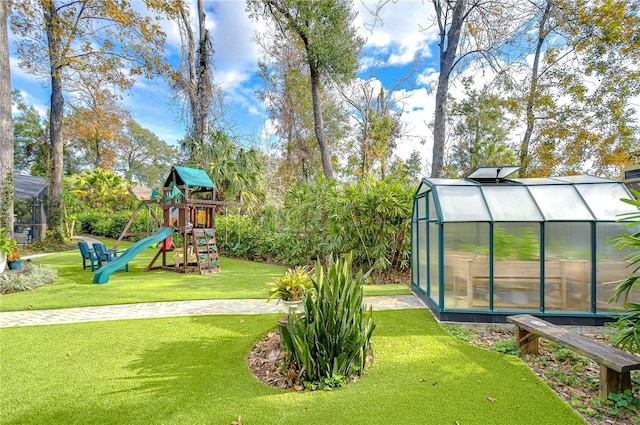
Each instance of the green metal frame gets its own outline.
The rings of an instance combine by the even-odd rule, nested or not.
[[[436,186],[424,178],[414,196],[414,201],[412,217],[412,229],[415,223],[416,234],[420,222],[425,222],[425,240],[423,245],[419,234],[415,236],[417,240],[415,245],[420,250],[423,246],[426,250],[426,264],[424,268],[413,264],[413,255],[411,256],[412,286],[426,295],[435,305],[436,301],[432,298],[431,283],[431,223],[437,224],[439,250],[438,251],[438,298],[436,306],[439,312],[473,313],[477,312],[491,314],[495,313],[499,314],[528,311],[532,310],[496,310],[494,303],[494,257],[494,249],[495,219],[482,190],[479,190],[490,217],[490,221],[477,221],[489,224],[489,306],[488,310],[480,309],[455,309],[447,308],[445,304],[444,265],[444,240],[445,224],[440,207],[439,194]],[[597,254],[597,223],[612,223],[616,221],[608,220],[599,220],[576,186],[578,184],[602,184],[594,182],[564,182],[572,187],[585,204],[594,220],[560,220],[556,222],[590,222],[591,258],[591,308],[589,312],[563,312],[553,311],[552,314],[570,317],[611,317],[611,311],[601,312],[597,310]],[[546,295],[545,290],[546,260],[547,218],[527,186],[525,185],[542,219],[539,223],[540,253],[540,301],[537,312],[542,315],[548,314],[545,307]],[[433,204],[436,208],[436,219],[431,219],[429,197],[433,197]],[[426,288],[420,288],[420,278],[423,268],[426,275]],[[425,217],[419,217],[418,212],[419,208],[418,203],[420,199],[424,204]],[[427,185],[429,189],[417,196],[423,185]],[[412,230],[411,240],[412,249],[414,235]],[[419,250],[415,258],[420,262]],[[631,197],[630,191],[623,186],[627,193]]]

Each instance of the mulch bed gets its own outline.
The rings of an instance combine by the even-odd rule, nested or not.
[[[599,365],[595,362],[557,344],[541,338],[538,356],[526,355],[521,359],[561,397],[585,418],[588,423],[595,424],[638,425],[640,418],[636,409],[640,410],[640,377],[636,371],[632,372],[632,378],[634,390],[632,395],[622,396],[617,401],[609,400],[603,400],[599,395]],[[514,331],[507,329],[494,330],[471,330],[464,339],[471,344],[485,349],[516,354]],[[608,340],[607,335],[590,335],[589,337],[604,343]]]

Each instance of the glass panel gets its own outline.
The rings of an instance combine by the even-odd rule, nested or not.
[[[429,219],[432,220],[436,220],[438,219],[436,207],[435,205],[433,192],[428,193]]]
[[[429,256],[430,278],[430,297],[435,304],[439,306],[439,249],[438,236],[439,232],[438,229],[439,225],[434,223],[429,223]]]
[[[428,257],[427,246],[426,221],[422,220],[418,222],[418,253],[418,262],[416,267],[418,276],[418,285],[426,294],[427,288],[428,277],[427,274],[427,265]]]
[[[629,195],[625,189],[622,183],[607,183],[605,184],[580,184],[575,186],[584,198],[590,208],[599,220],[617,220],[619,214],[634,212],[638,212],[638,208],[620,201],[621,198],[629,199]]]
[[[449,186],[453,185],[458,186],[462,185],[463,186],[477,186],[478,184],[474,182],[463,179],[447,179],[433,178],[429,178],[429,182],[436,186],[440,186],[444,185]]]
[[[609,312],[617,308],[622,307],[622,302],[615,304],[609,303],[609,300],[614,293],[618,284],[629,276],[630,271],[626,266],[627,264],[624,258],[630,252],[623,250],[615,250],[613,245],[608,243],[612,237],[620,235],[625,231],[631,232],[632,229],[620,230],[621,223],[596,223],[596,306],[597,312]],[[640,303],[640,296],[637,291],[631,291],[628,302]]]
[[[531,196],[526,188],[521,186],[486,186],[482,188],[494,221],[542,221],[542,217]]]
[[[479,178],[483,179],[500,178],[504,178],[514,173],[522,168],[521,166],[492,166],[490,167],[481,167],[477,169],[467,176],[468,178],[475,179]]]
[[[423,182],[422,182],[419,187],[417,193],[416,191],[416,196],[424,193],[430,190],[430,186]]]
[[[540,225],[536,223],[496,223],[494,227],[494,310],[538,310],[540,305]]]
[[[445,277],[444,281],[445,299],[445,306],[449,308],[472,309],[489,309],[489,287],[488,283],[489,269],[488,253],[489,249],[489,235],[490,227],[489,223],[448,223],[443,225],[444,233],[444,247]],[[473,281],[468,278],[473,274],[486,277]]]
[[[528,186],[535,185],[545,185],[556,184],[561,185],[566,183],[555,179],[547,178],[525,178],[521,179],[510,179],[513,181],[521,183]]]
[[[438,187],[438,197],[442,212],[442,221],[490,221],[491,219],[487,209],[479,187],[471,186],[449,186],[447,187]]]
[[[553,179],[558,180],[563,182],[574,183],[602,183],[608,181],[610,182],[613,181],[605,178],[587,175],[575,175],[571,176],[553,177]]]
[[[547,220],[564,220],[587,221],[594,219],[592,215],[582,199],[572,185],[549,185],[547,186],[530,186],[529,189],[543,214]]]
[[[416,197],[417,209],[418,213],[417,217],[420,218],[425,218],[426,216],[426,196]]]
[[[591,222],[573,222],[571,223],[546,223],[545,228],[545,311],[572,311],[587,312],[591,311]]]

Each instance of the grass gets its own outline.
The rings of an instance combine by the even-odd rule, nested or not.
[[[249,371],[246,357],[253,343],[262,335],[275,327],[279,315],[211,316],[93,323],[1,329],[0,406],[3,424],[37,423],[42,424],[78,423],[105,424],[230,424],[241,416],[243,424],[400,424],[409,423],[432,424],[580,424],[585,422],[517,358],[475,348],[448,335],[425,309],[374,312],[378,326],[372,340],[375,358],[374,366],[358,381],[338,390],[300,393],[274,389],[256,380]]]
[[[268,299],[268,288],[266,283],[284,274],[285,267],[269,264],[225,258],[220,259],[222,273],[202,276],[197,273],[184,274],[160,270],[143,272],[157,251],[153,249],[147,249],[138,255],[129,265],[129,273],[112,273],[108,284],[98,285],[92,283],[93,274],[89,269],[83,270],[79,251],[55,254],[33,259],[32,263],[54,268],[58,271],[58,279],[54,284],[39,288],[35,291],[22,292],[0,296],[0,311],[36,310],[146,302],[213,299]],[[405,285],[366,285],[365,295],[377,296],[382,295],[411,294]],[[119,248],[126,249],[129,245],[125,242]],[[112,246],[112,241],[106,241],[108,246]]]

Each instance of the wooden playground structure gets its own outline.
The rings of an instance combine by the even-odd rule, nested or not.
[[[184,273],[198,272],[202,275],[220,272],[219,254],[215,236],[215,215],[217,205],[241,205],[237,203],[216,201],[214,184],[204,170],[174,166],[166,180],[161,193],[154,192],[150,199],[141,201],[114,246],[115,249],[124,237],[148,235],[144,232],[128,232],[136,217],[143,207],[147,209],[158,227],[166,229],[172,227],[176,239],[181,239],[181,247],[176,247],[173,241],[175,237],[168,237],[158,244],[158,251],[144,271],[161,269]],[[155,204],[162,206],[162,219],[160,219],[150,206]],[[155,265],[160,258],[161,265]]]

